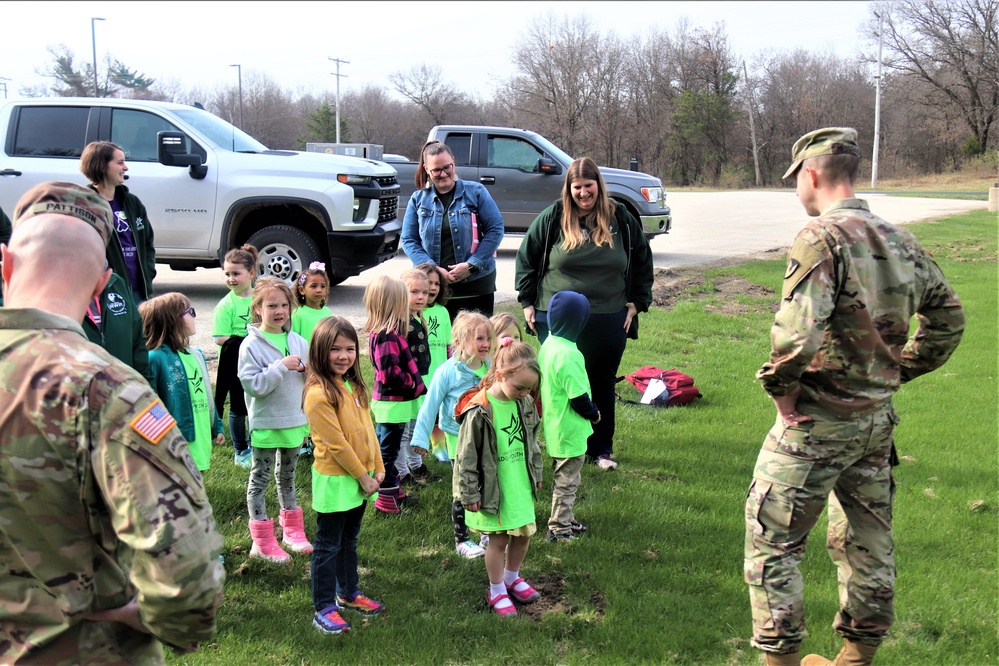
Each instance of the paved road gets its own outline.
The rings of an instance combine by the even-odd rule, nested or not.
[[[652,243],[656,268],[698,265],[787,246],[807,219],[793,191],[781,192],[733,192],[711,193],[682,192],[669,194],[668,201],[674,214],[673,231],[668,235],[657,237]],[[217,356],[217,347],[210,338],[211,314],[215,305],[227,292],[220,269],[199,269],[193,272],[174,271],[165,265],[158,265],[154,287],[158,295],[172,290],[183,292],[194,302],[198,315],[198,333],[193,344],[202,348],[210,360]],[[874,194],[866,196],[874,212],[890,222],[901,224],[987,208],[987,202],[983,201],[896,197]],[[333,290],[329,304],[334,313],[345,316],[359,328],[364,321],[363,290],[369,280],[382,273],[397,276],[412,264],[401,252],[398,257],[348,280]],[[498,253],[497,303],[515,300],[514,279],[514,258],[522,236],[504,238]]]

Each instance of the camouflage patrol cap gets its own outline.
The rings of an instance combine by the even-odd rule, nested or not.
[[[111,225],[113,214],[108,202],[95,191],[70,182],[45,182],[37,185],[26,192],[18,202],[15,211],[13,226],[16,228],[30,218],[41,214],[61,214],[77,218],[91,225],[100,235],[106,248],[112,232]]]
[[[781,179],[786,179],[794,175],[805,159],[826,155],[848,154],[860,157],[860,152],[857,143],[857,133],[855,129],[831,127],[812,131],[799,138],[795,143],[792,149],[792,164]]]

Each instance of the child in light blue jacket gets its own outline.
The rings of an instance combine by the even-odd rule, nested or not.
[[[449,458],[453,461],[456,451],[459,426],[455,419],[455,407],[459,398],[465,391],[478,385],[489,369],[492,351],[495,345],[495,334],[489,319],[477,312],[461,311],[452,324],[453,347],[455,354],[437,369],[430,384],[429,391],[419,412],[411,442],[413,449],[429,450],[431,434],[436,418],[445,436]],[[464,509],[460,501],[455,497],[451,509],[457,552],[468,559],[484,555],[484,548],[471,540],[466,526]]]

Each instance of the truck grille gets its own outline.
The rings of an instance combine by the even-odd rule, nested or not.
[[[393,197],[381,199],[379,202],[379,206],[378,223],[394,220],[397,216],[398,202],[398,196],[391,196]]]

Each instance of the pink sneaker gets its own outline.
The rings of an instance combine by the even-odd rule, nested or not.
[[[516,580],[512,585],[507,585],[507,591],[515,600],[521,603],[531,603],[535,601],[540,597],[540,593],[532,587],[521,577]],[[518,586],[522,587],[520,591],[516,589]]]
[[[511,603],[510,605],[501,608],[497,608],[497,604],[504,599],[509,600],[509,596],[504,593],[488,599],[490,607],[500,616],[503,617],[517,615],[518,613],[515,606]]]

